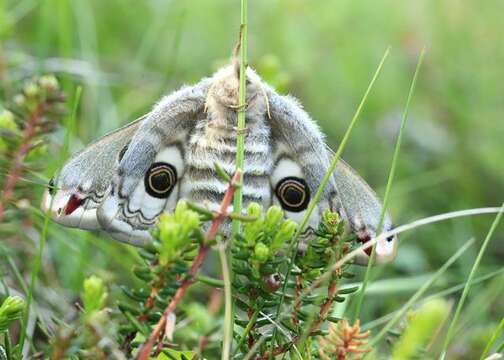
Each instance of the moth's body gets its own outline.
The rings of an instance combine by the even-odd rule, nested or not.
[[[202,203],[212,210],[217,209],[228,186],[224,179],[218,176],[215,170],[215,164],[219,165],[228,175],[232,176],[235,170],[237,135],[237,108],[238,92],[233,91],[233,85],[226,82],[234,82],[234,76],[225,74],[223,79],[218,82],[210,89],[206,103],[206,109],[204,118],[198,122],[188,137],[185,175],[182,182],[181,197],[193,201]],[[246,129],[244,136],[245,162],[243,172],[243,201],[245,206],[251,202],[257,202],[266,207],[271,204],[271,192],[269,181],[272,165],[271,131],[267,123],[267,112],[264,98],[259,96],[257,87],[249,86],[249,100],[246,111]],[[218,90],[224,87],[230,89],[229,94],[222,95]]]
[[[51,207],[53,219],[67,226],[104,230],[120,241],[142,246],[151,240],[150,230],[162,212],[174,210],[177,200],[185,199],[202,204],[212,210],[217,209],[228,186],[215,170],[215,163],[231,176],[235,172],[239,83],[236,66],[228,66],[218,71],[213,77],[204,79],[194,86],[185,87],[164,98],[142,119],[106,136],[70,159],[62,171],[56,194],[46,194],[42,207],[46,209]],[[329,164],[331,154],[317,125],[293,98],[279,95],[264,83],[251,69],[247,69],[247,76],[244,139],[243,200],[245,205],[255,201],[266,207],[280,205],[288,217],[300,222],[304,216],[311,197],[317,190]],[[307,240],[319,222],[322,211],[327,208],[339,212],[349,223],[351,229],[363,243],[376,235],[382,205],[369,187],[345,162],[340,162],[309,219],[305,236]],[[388,261],[395,256],[396,239],[392,238],[377,245],[378,262]],[[358,259],[358,263],[367,263],[368,255],[363,252]],[[384,231],[392,228],[388,214],[384,222]],[[222,232],[229,231],[226,224]]]

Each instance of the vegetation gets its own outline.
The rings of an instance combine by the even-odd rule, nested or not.
[[[155,231],[155,241],[142,251],[114,241],[105,234],[68,229],[49,222],[38,206],[41,194],[67,156],[99,136],[146,113],[161,95],[208,75],[228,59],[246,17],[238,3],[225,0],[124,2],[120,1],[0,0],[0,340],[0,359],[37,358],[146,358],[150,353],[158,359],[227,358],[244,359],[382,359],[470,359],[485,358],[504,349],[503,302],[504,279],[502,226],[494,215],[469,216],[417,228],[403,234],[395,262],[368,269],[344,261],[357,245],[354,239],[343,232],[343,220],[326,210],[314,240],[308,244],[303,256],[286,256],[297,243],[299,224],[284,219],[280,208],[262,209],[254,203],[242,214],[210,213],[197,204],[180,202],[173,214],[164,214]],[[448,1],[399,2],[388,0],[358,1],[259,0],[248,4],[248,30],[240,34],[248,40],[240,59],[252,65],[278,92],[294,94],[325,131],[329,145],[341,155],[385,198],[396,224],[405,224],[424,217],[461,209],[501,206],[504,199],[502,69],[504,58],[501,18],[504,4],[497,0],[480,3]],[[217,229],[227,216],[242,226],[226,248]],[[414,88],[411,84],[423,47],[426,52]],[[373,72],[389,45],[391,53],[373,78]],[[239,172],[229,182],[230,196],[239,186]],[[365,280],[365,294],[357,291]]]

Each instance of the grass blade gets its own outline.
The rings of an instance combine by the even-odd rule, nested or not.
[[[27,333],[27,329],[31,303],[32,303],[34,290],[37,278],[41,267],[43,252],[44,250],[48,232],[50,216],[50,212],[52,208],[52,202],[55,198],[51,196],[51,203],[44,215],[44,220],[39,242],[39,247],[31,272],[30,283],[28,289],[26,303],[26,310],[22,322],[22,326],[20,334],[19,347],[20,356],[22,354]],[[81,87],[78,87],[75,95],[72,109],[72,113],[66,125],[67,126],[67,130],[59,163],[61,165],[67,156],[70,139],[70,131],[74,128],[77,111],[81,95]]]
[[[393,157],[384,195],[382,210],[381,211],[379,224],[377,229],[377,233],[381,232],[383,228],[383,224],[388,205],[390,192],[394,178],[401,147],[404,130],[408,116],[410,103],[415,89],[417,80],[425,53],[425,48],[421,51],[410,87],[406,103],[402,117],[399,131],[395,146]],[[373,245],[371,255],[366,270],[362,286],[358,294],[354,316],[354,320],[359,318],[362,304],[367,286],[370,280],[372,268],[376,254],[375,253],[375,247]]]
[[[440,360],[445,358],[447,349],[453,335],[454,330],[464,304],[468,294],[475,274],[483,257],[485,251],[491,238],[501,219],[504,211],[504,203],[503,203],[500,210],[490,228],[482,245],[471,270],[469,275],[465,286],[453,317],[447,332],[441,353]]]
[[[493,333],[492,336],[488,342],[480,358],[480,360],[481,360],[485,359],[489,352],[492,347],[497,340],[504,329],[504,318],[503,318]]]
[[[370,346],[372,347],[377,344],[398,321],[405,315],[407,311],[428,289],[431,285],[435,283],[454,262],[474,243],[474,239],[470,239],[439,269],[435,273],[401,308],[394,316],[381,330],[370,342]]]
[[[292,258],[286,273],[284,283],[282,290],[282,296],[277,307],[276,313],[277,319],[278,317],[283,303],[289,276],[290,276],[296,255],[295,251],[298,245],[300,237],[315,207],[332,175],[354,127],[359,117],[363,107],[373,87],[390,52],[390,47],[386,49],[386,50],[380,61],[378,66],[354,115],[349,125],[337,150],[332,159],[329,167],[326,172],[316,193],[311,200],[304,216],[292,241],[288,248],[286,256]],[[274,338],[276,335],[276,328],[273,336]]]
[[[463,289],[465,285],[465,282],[459,284],[443,290],[437,292],[427,296],[424,298],[419,300],[416,304],[421,304],[429,300],[450,295]],[[385,323],[391,319],[397,311],[394,311],[379,318],[366,323],[365,325],[361,327],[364,330],[370,330]],[[473,280],[473,285],[486,281],[500,275],[504,273],[504,268],[497,270],[492,272],[481,276]]]

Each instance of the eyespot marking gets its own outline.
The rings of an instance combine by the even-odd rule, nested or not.
[[[286,210],[294,212],[300,212],[306,209],[309,203],[310,199],[310,192],[305,180],[297,177],[285,177],[276,185],[275,193],[279,200],[282,207]]]
[[[170,164],[162,162],[153,163],[146,173],[144,181],[145,188],[148,194],[154,197],[159,198],[167,198],[171,193],[176,184],[177,180],[177,172],[174,166]]]

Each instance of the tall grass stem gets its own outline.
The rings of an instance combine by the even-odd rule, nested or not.
[[[460,299],[446,334],[441,353],[440,359],[445,359],[447,349],[453,335],[457,321],[458,321],[460,314],[471,287],[474,276],[479,266],[489,242],[499,223],[502,217],[504,210],[504,203],[503,203],[499,212],[495,218],[485,238],[470,272]]]
[[[383,202],[377,233],[380,233],[383,229],[383,225],[388,206],[390,193],[395,175],[397,165],[404,131],[409,112],[409,108],[415,89],[417,80],[425,53],[425,48],[423,48],[419,57],[409,91],[402,117],[399,131],[395,146],[391,165],[384,195]],[[354,321],[359,318],[362,305],[366,289],[370,281],[372,269],[376,255],[375,246],[373,246],[370,258],[366,270],[362,286],[357,296],[355,312],[354,313]]]
[[[373,87],[390,52],[390,47],[386,49],[370,82],[348,127],[336,152],[333,157],[329,166],[315,194],[311,200],[304,216],[292,241],[288,249],[286,255],[293,259],[290,262],[286,273],[282,290],[282,295],[276,310],[276,316],[278,319],[285,295],[288,279],[292,270],[296,254],[293,250],[297,250],[298,243],[301,235],[307,223],[327,184],[331,178],[338,162],[362,110]],[[276,334],[276,327],[275,329],[273,339]]]
[[[22,325],[19,342],[19,352],[20,358],[23,351],[24,343],[26,339],[28,322],[33,295],[36,282],[40,269],[49,226],[50,214],[52,207],[52,202],[54,198],[52,196],[50,205],[44,215],[44,220],[42,230],[39,241],[39,248],[32,267],[26,302],[26,309],[22,321]],[[67,134],[66,132],[61,156],[59,160],[59,167],[64,160],[69,147],[70,137],[68,133],[74,126],[81,95],[81,87],[79,87],[75,93],[72,113],[67,123]]]
[[[409,299],[394,316],[381,330],[370,342],[370,346],[372,347],[378,343],[387,333],[392,327],[396,325],[398,321],[402,318],[411,307],[444,273],[474,242],[474,239],[470,239],[451,257],[448,260],[442,267],[438,269],[434,275]]]

